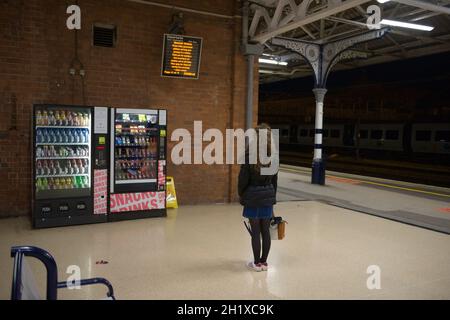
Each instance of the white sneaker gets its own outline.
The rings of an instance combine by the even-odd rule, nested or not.
[[[251,270],[258,272],[261,272],[262,270],[261,264],[256,264],[253,262],[248,262],[247,265],[247,267]]]
[[[268,264],[266,263],[260,263],[261,267],[261,270],[264,271],[268,271]]]

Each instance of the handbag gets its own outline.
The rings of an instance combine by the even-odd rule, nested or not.
[[[271,218],[269,229],[271,240],[281,240],[285,238],[285,233],[287,221],[283,220],[282,217],[275,217],[275,216]],[[250,235],[251,236],[252,236],[251,229],[250,227],[246,221],[244,221],[244,224],[246,228]]]
[[[281,240],[285,238],[285,233],[287,221],[283,220],[282,217],[275,217],[275,216],[271,218],[269,230],[270,230],[271,239],[274,240]]]

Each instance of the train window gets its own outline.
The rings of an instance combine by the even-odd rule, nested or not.
[[[368,130],[361,130],[359,131],[360,137],[360,139],[367,139],[368,137]]]
[[[371,139],[375,139],[377,140],[382,139],[383,133],[383,131],[381,130],[371,130],[371,136],[370,134]]]
[[[287,129],[282,129],[281,132],[281,136],[284,137],[288,137],[289,135],[289,130]]]
[[[399,131],[397,130],[387,130],[386,133],[386,140],[398,140],[399,138]]]
[[[417,131],[416,132],[416,141],[430,141],[431,139],[431,131],[429,130],[419,130]]]
[[[314,137],[315,133],[315,129],[310,129],[309,131],[309,135],[310,137]]]
[[[330,133],[331,138],[339,138],[340,136],[340,130],[336,129],[332,129]]]
[[[444,141],[449,142],[450,140],[450,130],[437,130],[435,136],[435,141]]]
[[[329,136],[329,130],[328,129],[324,129],[323,132],[323,137],[325,137],[325,138]]]

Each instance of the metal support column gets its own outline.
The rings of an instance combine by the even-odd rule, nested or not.
[[[263,51],[263,46],[259,44],[252,44],[248,43],[249,17],[249,1],[244,1],[242,11],[243,11],[242,26],[242,53],[246,56],[247,64],[247,79],[246,102],[246,119],[245,121],[246,129],[253,128],[253,109],[254,79],[254,75],[255,57],[262,55]]]
[[[315,88],[313,91],[315,95],[316,103],[315,128],[314,151],[314,155],[312,167],[312,175],[311,180],[312,184],[325,185],[325,165],[323,159],[323,113],[324,101],[325,95],[327,91],[325,88]]]
[[[254,81],[254,55],[248,55],[247,58],[247,89],[246,112],[246,129],[252,128],[253,126],[253,103]]]

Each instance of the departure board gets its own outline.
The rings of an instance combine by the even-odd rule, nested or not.
[[[163,55],[162,68],[161,75],[167,77],[172,77],[194,79],[199,79],[199,74],[202,45],[202,38],[189,36],[165,34],[164,36]]]

